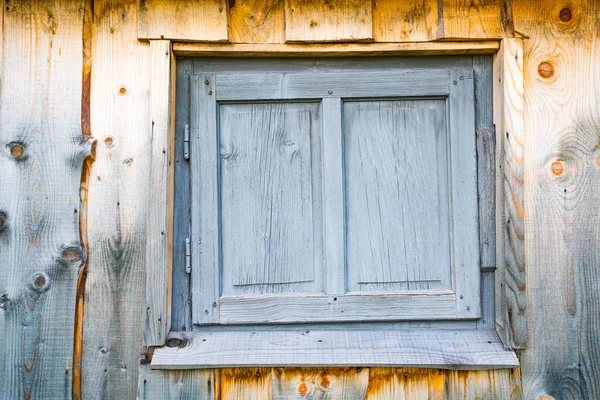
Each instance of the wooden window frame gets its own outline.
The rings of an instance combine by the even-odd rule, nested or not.
[[[194,351],[182,352],[174,360],[173,351],[178,352],[179,347],[191,348],[193,334],[171,333],[171,311],[173,228],[174,183],[174,160],[176,69],[175,56],[301,57],[308,56],[332,57],[363,56],[494,54],[494,119],[497,134],[496,149],[496,246],[497,252],[495,325],[505,348],[515,348],[513,340],[514,333],[508,329],[510,319],[520,319],[516,326],[526,327],[525,316],[520,312],[515,316],[513,310],[520,305],[520,298],[511,295],[507,282],[513,269],[524,267],[524,243],[518,236],[524,231],[522,215],[523,205],[523,90],[522,41],[518,39],[505,39],[501,41],[346,44],[235,44],[173,43],[168,40],[150,40],[151,54],[150,116],[152,120],[152,146],[151,181],[154,185],[151,193],[147,223],[146,274],[146,306],[144,340],[146,346],[164,346],[169,338],[175,339],[170,345],[158,349],[152,363],[154,368],[176,369],[229,366],[218,362],[222,356],[218,351],[212,360],[196,360]],[[438,352],[449,355],[456,354],[458,361],[451,365],[438,358],[405,357],[401,364],[405,366],[415,366],[478,369],[519,367],[518,361],[512,351],[506,352],[498,341],[489,340],[491,330],[475,331],[462,331],[457,337],[455,331],[432,331],[440,340],[422,351],[427,354]],[[392,353],[399,351],[393,347],[409,341],[418,331],[385,331],[392,339],[386,349]],[[276,365],[310,365],[285,358],[274,359],[275,364],[271,364],[256,356],[253,364],[257,366]],[[478,336],[470,339],[477,344],[470,350],[453,351],[448,349],[465,343],[465,334]],[[343,361],[344,365],[391,365],[388,363],[378,364],[376,359],[367,359],[362,362]],[[313,359],[314,365],[341,365],[330,359]],[[509,130],[516,133],[515,139],[501,133]],[[321,344],[323,339],[312,339]]]

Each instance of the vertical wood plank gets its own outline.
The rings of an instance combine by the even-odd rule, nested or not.
[[[71,397],[76,289],[78,274],[85,257],[80,239],[79,224],[79,191],[83,160],[91,152],[87,137],[82,135],[81,116],[83,48],[82,43],[83,1],[64,2],[48,0],[36,1],[2,2],[3,22],[0,46],[1,69],[0,116],[0,212],[0,356],[0,396],[11,398],[55,399]]]
[[[454,225],[453,258],[455,269],[455,287],[457,295],[457,313],[459,317],[480,316],[480,281],[478,211],[475,124],[474,93],[474,75],[473,70],[452,70],[450,78],[450,99],[449,116],[452,135],[450,139],[451,156],[452,208],[452,221]]]
[[[523,110],[523,54],[522,41],[518,39],[506,39],[501,42],[501,47],[494,60],[494,95],[495,101],[494,118],[499,144],[498,148],[496,173],[498,173],[496,201],[499,211],[497,215],[497,225],[496,318],[497,330],[505,346],[514,349],[524,348],[527,341],[527,324],[525,312],[526,305],[525,290],[525,248],[524,181],[524,152],[525,136]]]
[[[83,328],[82,385],[82,398],[136,398],[140,354],[143,344],[145,305],[146,245],[147,211],[150,188],[148,175],[151,168],[152,128],[150,116],[150,45],[137,40],[136,0],[95,0],[92,39],[91,123],[93,136],[98,140],[95,162],[92,166],[88,192],[88,231],[89,253]]]
[[[525,248],[528,340],[526,348],[522,353],[524,398],[591,399],[600,397],[600,290],[600,147],[600,82],[597,78],[600,59],[600,2],[588,0],[576,3],[550,2],[515,4],[516,29],[527,33],[529,39],[524,41],[524,160]],[[515,140],[523,141],[523,136],[515,136]]]
[[[407,0],[403,1],[391,0],[374,0],[373,9],[373,38],[375,42],[408,42],[427,41],[428,37],[426,27],[426,0]]]
[[[284,0],[237,0],[230,3],[230,19],[231,41],[235,43],[284,43],[285,39],[284,12]]]
[[[372,21],[372,0],[341,0],[333,2],[328,0],[285,0],[285,33],[287,42],[312,42],[372,40],[373,36]]]
[[[190,106],[190,78],[192,67],[192,61],[180,59],[177,61],[176,76],[177,74],[176,105],[175,152],[172,158],[175,162],[174,200],[173,209],[174,218],[173,239],[172,297],[171,320],[172,331],[190,331],[192,323],[191,319],[190,274],[186,270],[186,239],[191,237],[191,226],[190,162],[184,156],[184,143],[185,125],[189,128]]]
[[[164,39],[185,41],[222,42],[229,42],[228,11],[228,5],[226,0],[195,1],[181,0],[138,0],[138,39]]]
[[[150,45],[150,109],[151,131],[147,133],[151,139],[150,170],[148,176],[148,185],[153,188],[149,192],[146,234],[146,306],[144,336],[144,345],[149,346],[159,346],[164,344],[170,328],[172,273],[172,214],[169,210],[173,199],[173,172],[172,165],[174,137],[174,100],[175,86],[173,82],[175,72],[170,40],[151,40]]]
[[[480,1],[476,2],[468,0],[438,0],[442,11],[438,16],[444,20],[440,25],[444,27],[438,34],[438,39],[484,39],[500,38],[513,35],[508,28],[508,21],[502,18],[502,10],[510,6],[511,2],[503,0]]]
[[[217,108],[215,88],[215,74],[198,75],[194,74],[191,78],[191,105],[190,130],[191,184],[192,199],[191,203],[192,227],[192,262],[195,266],[192,270],[192,319],[195,324],[217,323],[219,319],[218,302],[220,291],[220,280],[219,276],[220,262],[219,248],[218,187],[218,156],[219,148],[217,134]]]
[[[447,386],[446,399],[477,400],[488,400],[503,399],[518,400],[522,399],[521,379],[519,370],[499,369],[500,370],[476,371],[447,371],[446,386]]]
[[[325,289],[328,294],[342,294],[346,291],[345,281],[344,204],[342,160],[342,101],[338,98],[326,98],[322,100],[323,114],[323,158],[327,163],[323,169],[323,201],[324,207],[323,211],[325,268],[327,276]]]
[[[215,397],[215,387],[214,370],[183,370],[179,371],[153,370],[146,364],[141,366],[138,381],[138,385],[137,400],[160,400],[164,399],[175,400],[213,400]]]

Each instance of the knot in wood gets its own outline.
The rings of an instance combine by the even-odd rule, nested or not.
[[[169,338],[166,343],[167,347],[173,348],[176,347],[182,347],[185,345],[185,341],[183,339],[179,338]]]
[[[0,211],[0,231],[2,231],[5,227],[6,229],[7,223],[7,217],[5,212]]]
[[[538,68],[538,72],[541,77],[545,79],[549,79],[550,78],[554,75],[555,71],[553,66],[548,62],[543,62],[539,64]]]
[[[298,393],[302,396],[304,396],[308,394],[308,387],[305,382],[301,382],[298,386]]]
[[[39,294],[44,293],[50,288],[50,280],[47,274],[43,272],[35,272],[31,277],[29,286],[31,290]]]
[[[570,21],[572,18],[572,12],[570,8],[566,6],[562,8],[559,13],[559,19],[563,22],[565,23]]]
[[[20,143],[16,142],[12,142],[8,144],[10,151],[11,156],[16,160],[21,160],[25,158],[25,150],[24,146]]]
[[[78,263],[82,261],[83,259],[83,254],[82,249],[76,246],[67,246],[69,247],[64,247],[62,253],[62,260],[67,263]]]
[[[551,165],[551,171],[554,176],[558,177],[563,175],[564,171],[564,162],[561,160],[556,160],[558,161],[554,161]]]

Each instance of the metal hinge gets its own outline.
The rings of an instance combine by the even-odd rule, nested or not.
[[[184,130],[184,159],[189,160],[189,150],[190,150],[189,146],[190,140],[190,136],[189,125],[186,124]]]
[[[191,242],[190,238],[186,238],[185,243],[185,267],[186,273],[190,274],[191,272]]]

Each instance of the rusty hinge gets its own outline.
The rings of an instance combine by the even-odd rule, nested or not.
[[[189,126],[190,125],[186,124],[184,130],[184,159],[189,160],[189,153],[190,147],[189,149],[190,137]]]
[[[191,243],[190,238],[186,238],[185,243],[185,267],[186,273],[190,274],[191,272]]]

